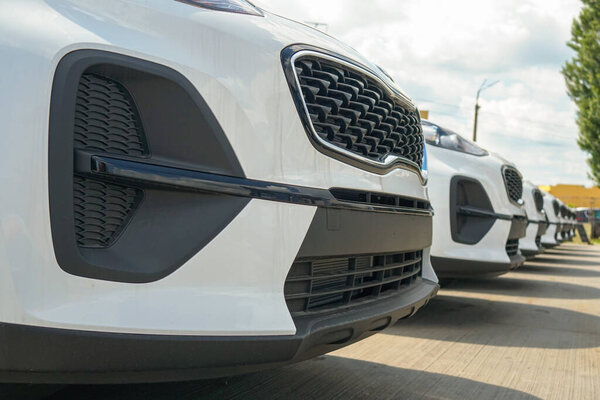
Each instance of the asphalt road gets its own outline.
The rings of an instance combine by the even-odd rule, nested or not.
[[[496,279],[452,282],[425,308],[414,317],[370,338],[331,354],[293,366],[234,378],[171,384],[115,386],[30,387],[11,388],[10,399],[146,399],[150,400],[175,399],[197,400],[204,399],[439,399],[600,399],[600,246],[565,245],[550,251],[516,271]]]

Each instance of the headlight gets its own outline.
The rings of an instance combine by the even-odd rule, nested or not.
[[[263,16],[261,10],[246,0],[176,0],[178,1],[192,5],[209,9],[228,12],[246,14],[250,15]]]
[[[422,121],[423,132],[425,139],[428,144],[477,156],[481,156],[488,155],[488,152],[480,147],[476,144],[462,137],[456,133],[447,129],[445,129],[428,121]]]

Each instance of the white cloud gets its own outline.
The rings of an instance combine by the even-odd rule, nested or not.
[[[570,24],[581,8],[580,0],[458,0],[452,1],[434,0],[258,0],[257,4],[268,10],[299,21],[321,22],[328,25],[327,32],[345,42],[386,69],[422,109],[429,109],[431,119],[465,135],[471,137],[475,93],[484,79],[502,81],[482,95],[478,134],[482,145],[514,161],[529,179],[539,184],[564,183],[590,184],[587,175],[586,155],[576,146],[577,129],[574,121],[575,109],[567,96],[560,68],[571,54],[565,43],[570,39]]]

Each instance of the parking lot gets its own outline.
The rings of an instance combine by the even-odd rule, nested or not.
[[[313,399],[322,398],[345,399],[595,399],[600,397],[600,248],[596,246],[563,245],[529,262],[517,271],[496,279],[473,281],[454,281],[440,291],[438,297],[412,319],[406,320],[380,334],[331,354],[309,361],[277,370],[226,379],[170,384],[115,386],[88,386],[57,388],[51,399]]]

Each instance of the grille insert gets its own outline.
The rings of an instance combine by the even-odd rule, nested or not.
[[[125,87],[116,81],[93,73],[84,73],[79,80],[76,99],[73,144],[74,150],[84,150],[98,154],[114,154],[142,158],[149,153],[139,114],[131,96]],[[74,174],[73,181],[73,198],[75,233],[78,246],[86,248],[107,248],[117,239],[138,206],[144,194],[140,189],[107,183]]]
[[[354,158],[368,162],[372,161],[385,164],[389,156],[406,160],[420,167],[422,163],[424,149],[422,129],[418,112],[414,109],[409,109],[391,96],[384,84],[377,81],[367,74],[345,64],[336,62],[329,59],[311,55],[297,57],[293,66],[300,85],[300,89],[314,132],[310,132],[314,137],[315,133],[322,141],[351,154]]]
[[[506,244],[506,251],[508,255],[512,257],[517,255],[519,250],[519,239],[509,239]]]
[[[142,194],[140,190],[83,178],[75,176],[74,181],[74,206],[75,228],[77,243],[80,247],[95,248],[109,247],[126,225],[130,217],[142,198]]]
[[[322,312],[350,306],[355,304],[393,294],[414,284],[421,275],[422,267],[422,251],[409,252],[392,254],[312,259],[300,259],[294,262],[286,280],[284,290],[286,302],[292,315],[315,312]]]
[[[335,188],[330,190],[332,194],[337,200],[351,202],[366,204],[378,206],[401,207],[423,210],[430,210],[431,206],[429,202],[412,198],[404,197],[391,194],[374,192],[362,191],[346,189],[339,189]]]
[[[544,204],[543,196],[540,190],[536,189],[534,189],[533,192],[534,201],[537,211],[541,212],[543,210]]]
[[[518,202],[522,199],[523,191],[523,184],[521,175],[515,168],[511,167],[504,167],[503,172],[504,179],[507,192],[509,199],[514,202]]]
[[[81,77],[78,88],[75,114],[74,147],[79,149],[131,156],[147,156],[148,151],[137,110],[129,93],[122,85],[115,81],[95,74],[86,73]]]

